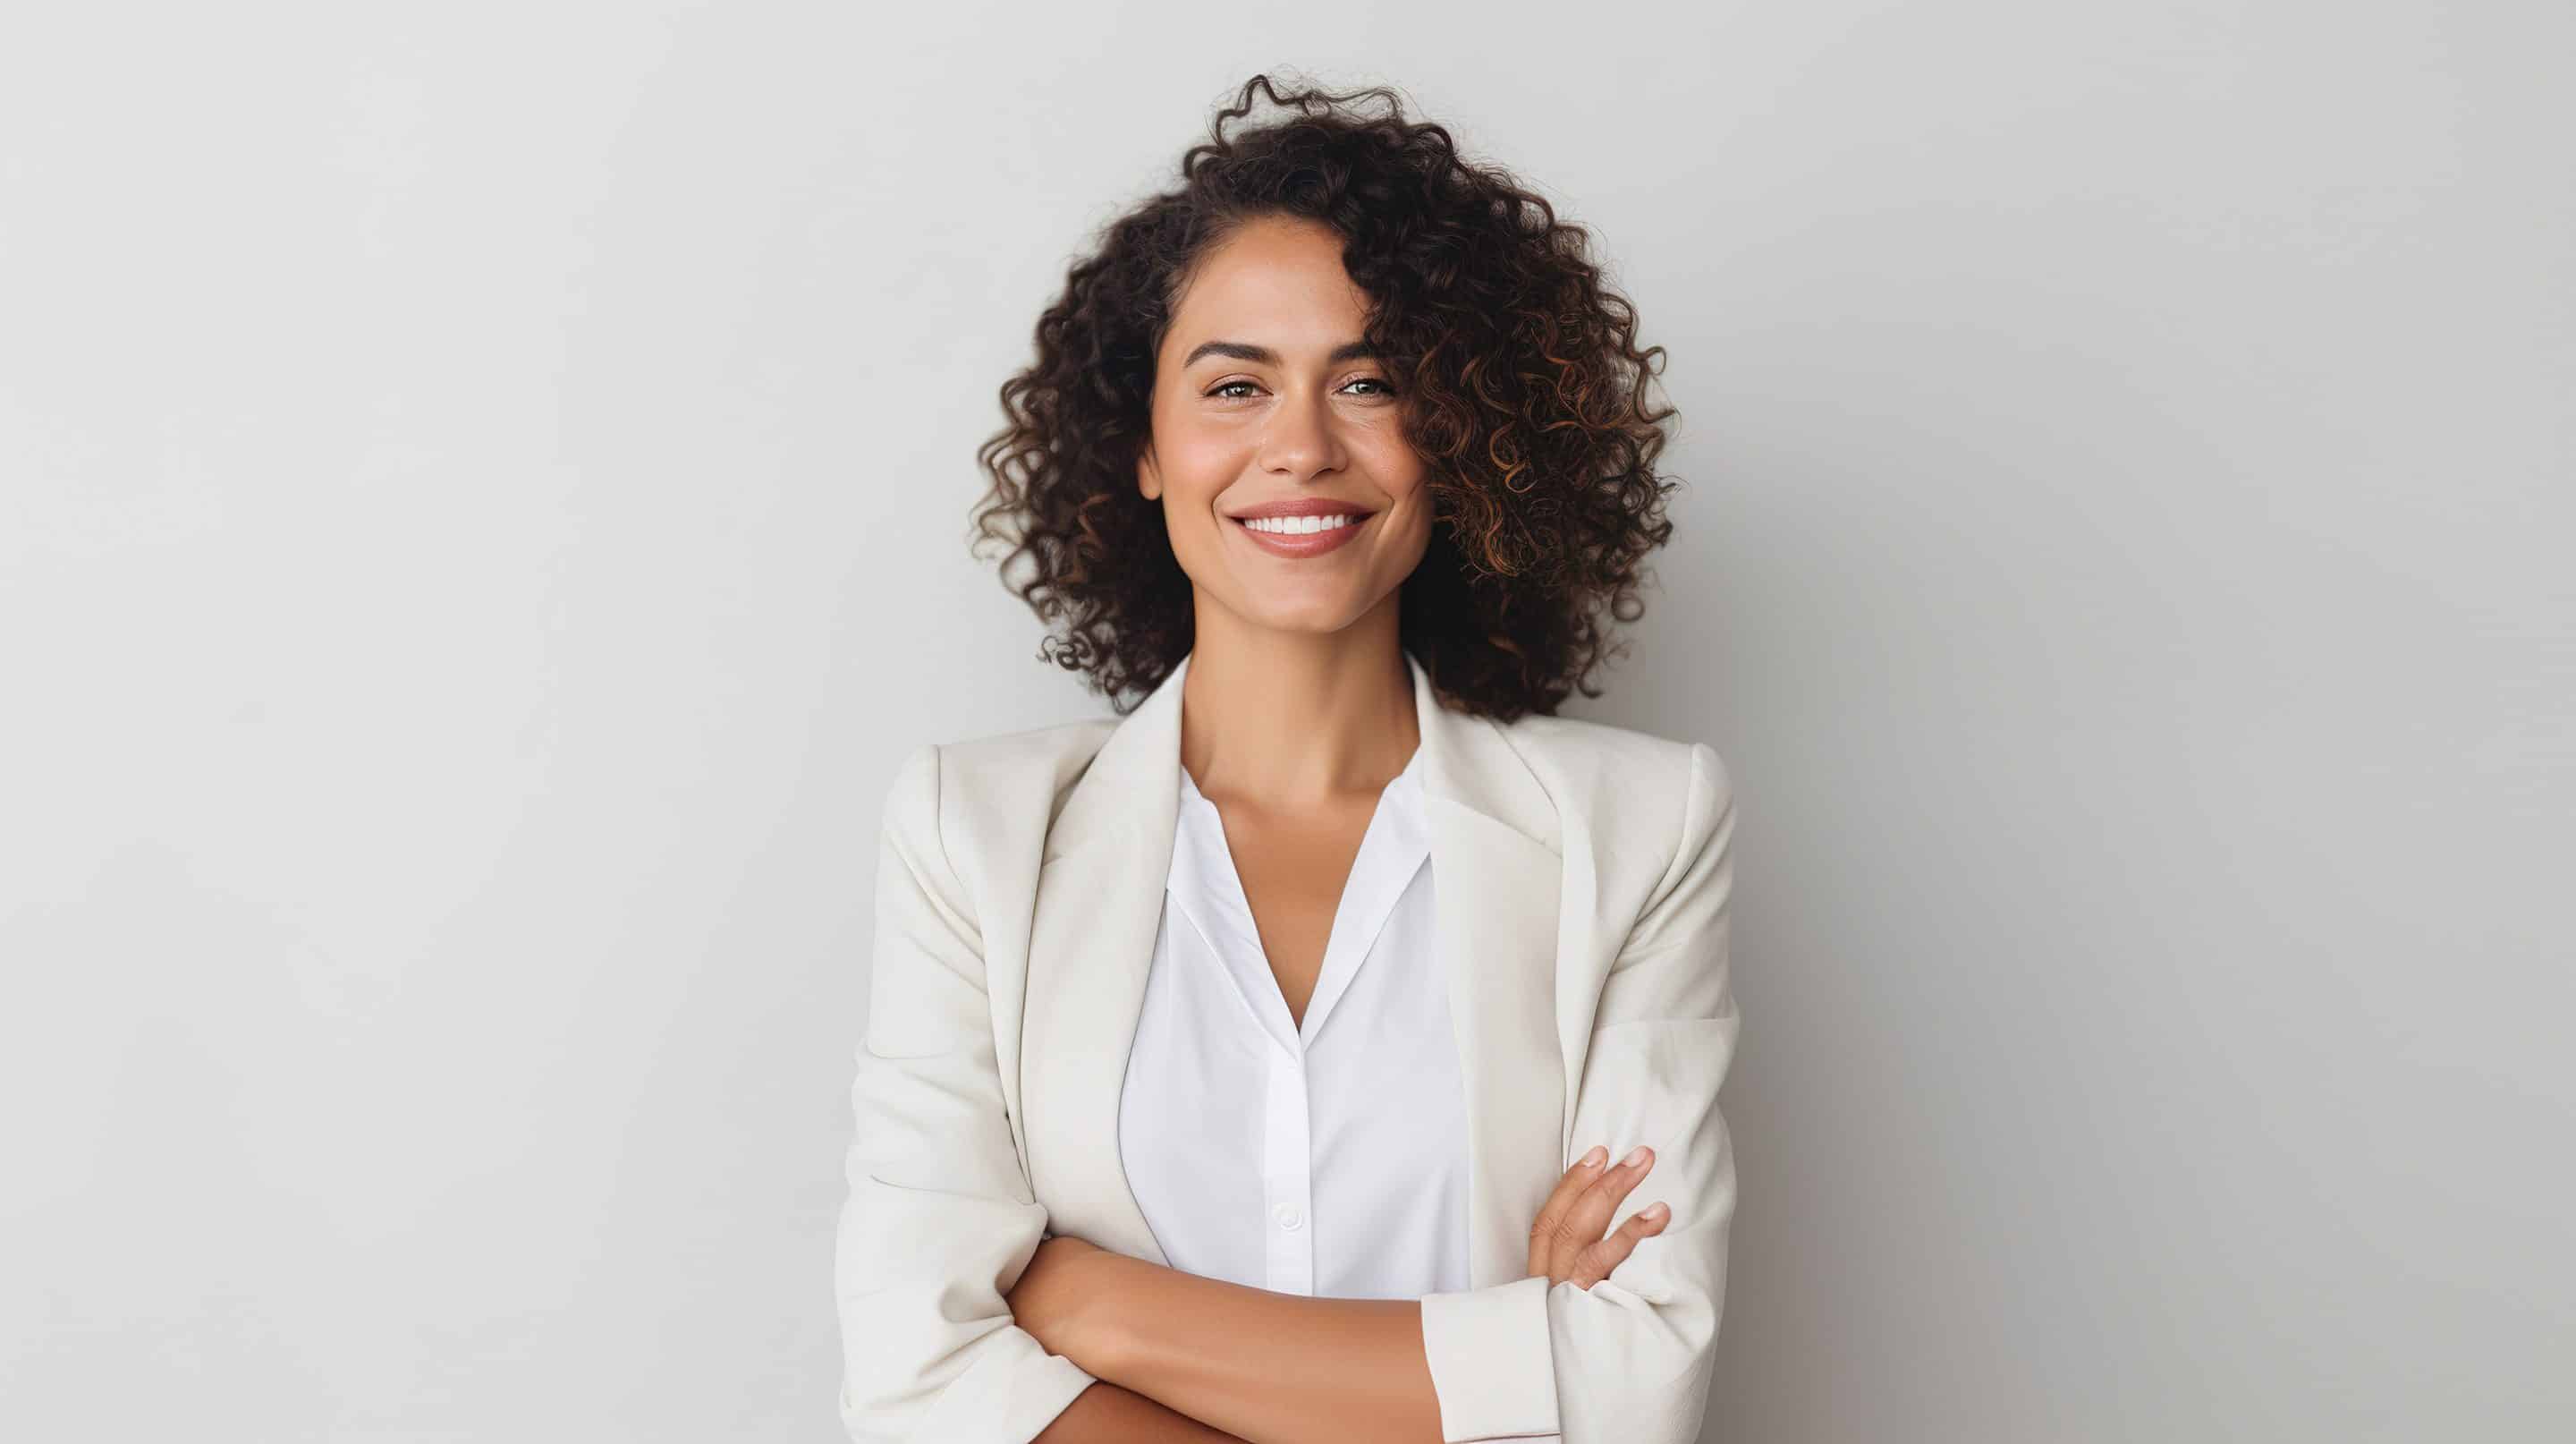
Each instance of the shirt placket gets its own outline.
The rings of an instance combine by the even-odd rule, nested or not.
[[[1267,1082],[1264,1174],[1266,1211],[1265,1223],[1268,1287],[1276,1291],[1312,1295],[1314,1282],[1311,1175],[1311,1128],[1304,1056],[1271,1040]]]
[[[1389,789],[1362,840],[1327,942],[1327,957],[1302,1025],[1290,1017],[1267,960],[1223,834],[1222,818],[1184,771],[1181,780],[1184,813],[1193,841],[1188,897],[1209,905],[1216,924],[1202,925],[1245,1006],[1241,1017],[1267,1043],[1262,1164],[1265,1277],[1269,1289],[1312,1296],[1315,1286],[1311,1096],[1305,1040],[1320,1030],[1415,871],[1429,856],[1419,814],[1418,779],[1410,764]]]

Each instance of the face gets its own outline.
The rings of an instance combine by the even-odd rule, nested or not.
[[[1194,584],[1199,608],[1222,607],[1252,627],[1305,632],[1336,632],[1380,608],[1392,609],[1431,536],[1431,498],[1422,483],[1426,468],[1404,438],[1391,369],[1360,351],[1368,301],[1340,262],[1341,238],[1319,223],[1267,218],[1249,223],[1206,258],[1182,298],[1156,360],[1150,442],[1137,468],[1140,491],[1161,502],[1176,557]],[[1297,527],[1346,521],[1328,530],[1275,533],[1249,518],[1284,505],[1317,514]]]

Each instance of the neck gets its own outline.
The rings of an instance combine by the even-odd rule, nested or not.
[[[1201,792],[1243,799],[1263,808],[1297,812],[1356,795],[1374,795],[1403,770],[1420,741],[1412,680],[1399,640],[1398,593],[1390,593],[1377,608],[1346,628],[1322,634],[1255,627],[1202,603],[1182,695],[1181,760]]]

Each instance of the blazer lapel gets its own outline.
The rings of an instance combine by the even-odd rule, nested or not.
[[[1114,728],[1070,791],[1048,834],[1041,859],[1028,954],[1020,1086],[1031,1185],[1049,1210],[1051,1231],[1082,1237],[1102,1247],[1169,1266],[1133,1195],[1118,1154],[1118,1105],[1163,911],[1179,804],[1179,740],[1186,658]]]
[[[1525,1272],[1528,1226],[1563,1170],[1565,1073],[1556,1005],[1560,941],[1561,899],[1567,880],[1557,808],[1495,723],[1441,706],[1424,668],[1410,653],[1432,864],[1437,941],[1465,1088],[1468,1120],[1470,1287],[1507,1282]],[[1163,910],[1179,803],[1179,742],[1184,660],[1112,730],[1057,812],[1042,851],[1028,945],[1017,1086],[1031,1183],[1058,1231],[1128,1255],[1168,1264],[1136,1201],[1118,1156],[1118,1106]]]

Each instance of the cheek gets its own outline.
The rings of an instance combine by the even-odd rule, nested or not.
[[[1413,487],[1427,468],[1420,454],[1405,437],[1399,424],[1391,420],[1362,434],[1355,447],[1365,459],[1368,470],[1389,493],[1402,495]]]
[[[1206,427],[1194,428],[1185,423],[1157,434],[1156,448],[1173,489],[1182,496],[1206,496],[1224,488],[1245,469],[1245,444],[1238,435]]]
[[[1371,474],[1393,505],[1402,509],[1428,511],[1434,503],[1428,484],[1431,467],[1408,447],[1400,447],[1371,462]]]

